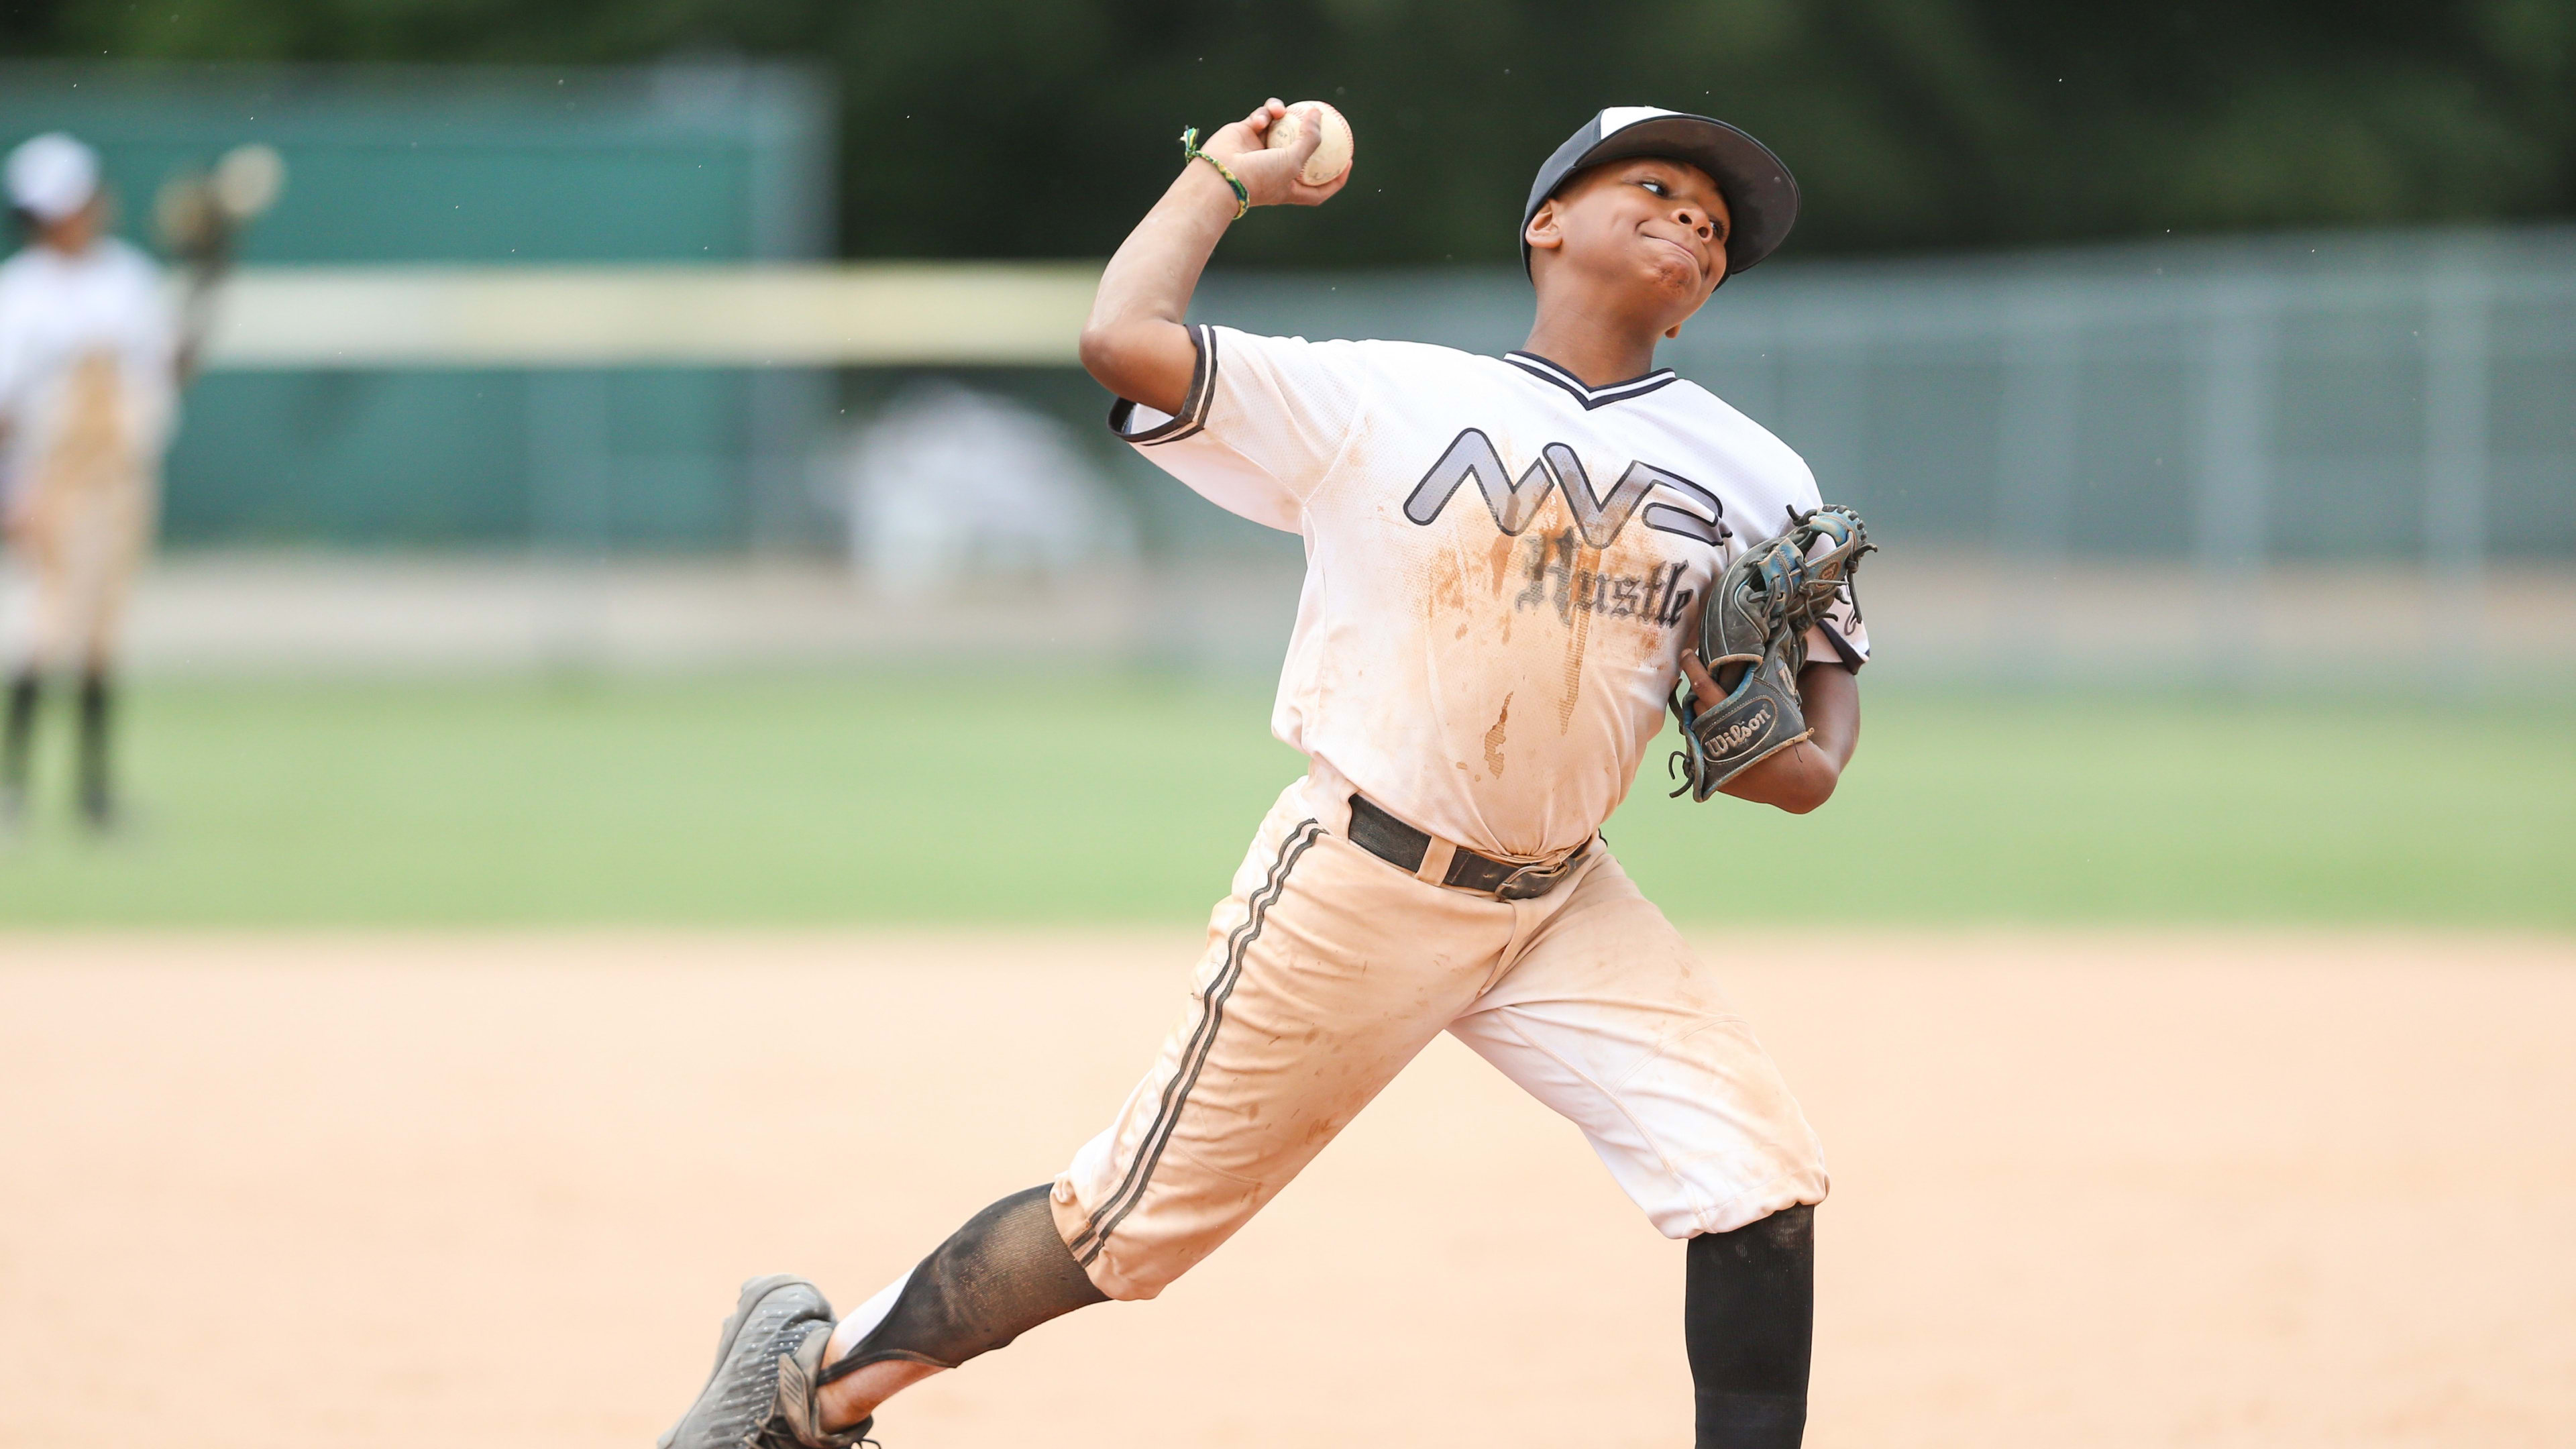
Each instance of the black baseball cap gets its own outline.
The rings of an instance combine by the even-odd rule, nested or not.
[[[1726,247],[1729,276],[1752,267],[1779,247],[1794,224],[1800,204],[1797,184],[1785,164],[1765,145],[1737,127],[1708,117],[1640,105],[1604,108],[1552,153],[1535,178],[1523,213],[1521,249],[1526,273],[1532,257],[1525,230],[1542,205],[1575,173],[1601,163],[1638,157],[1672,159],[1695,165],[1716,181],[1733,217]]]

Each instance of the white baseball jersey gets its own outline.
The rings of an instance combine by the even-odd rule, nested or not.
[[[1408,823],[1494,857],[1538,860],[1583,845],[1621,802],[1657,733],[1704,595],[1734,554],[1820,502],[1810,469],[1767,430],[1669,369],[1598,389],[1530,353],[1494,358],[1423,344],[1270,338],[1196,325],[1199,365],[1180,417],[1122,402],[1111,426],[1165,470],[1233,513],[1304,537],[1308,567],[1272,722],[1277,736]],[[1859,615],[1846,604],[1829,623],[1826,642],[1856,668],[1869,652]]]
[[[8,428],[0,456],[0,499],[22,478],[31,462],[48,452],[64,419],[66,390],[79,364],[103,354],[116,360],[120,419],[126,448],[134,457],[157,458],[175,419],[174,326],[157,267],[135,247],[104,237],[75,257],[43,246],[28,246],[0,265],[0,417]]]

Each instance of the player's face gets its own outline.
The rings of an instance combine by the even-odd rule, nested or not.
[[[77,254],[86,250],[104,230],[109,220],[110,199],[103,188],[77,210],[42,227],[39,232],[39,240],[50,248],[68,254]]]
[[[1713,178],[1687,163],[1657,158],[1637,158],[1594,167],[1563,189],[1530,224],[1533,247],[1554,247],[1560,265],[1615,284],[1631,285],[1688,315],[1707,299],[1725,275],[1731,214]]]

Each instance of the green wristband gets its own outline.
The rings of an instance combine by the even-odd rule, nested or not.
[[[1193,159],[1207,161],[1232,189],[1239,205],[1234,219],[1239,219],[1249,211],[1249,196],[1247,187],[1222,161],[1198,147],[1198,131],[1194,126],[1185,130],[1180,138],[1186,160]]]

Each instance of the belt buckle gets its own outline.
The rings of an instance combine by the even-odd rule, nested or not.
[[[1547,894],[1582,859],[1588,854],[1591,842],[1587,840],[1584,845],[1552,864],[1531,863],[1513,870],[1494,890],[1494,897],[1499,901],[1514,901],[1535,898]]]

